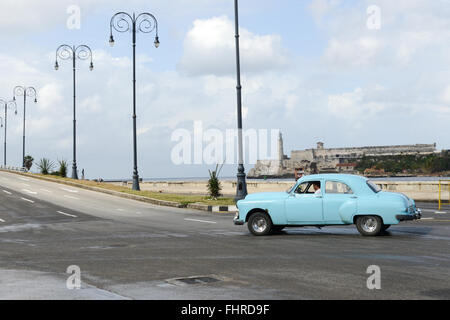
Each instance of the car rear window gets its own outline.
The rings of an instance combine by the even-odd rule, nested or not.
[[[373,182],[369,180],[368,179],[367,184],[372,190],[373,191],[376,193],[380,192],[381,191],[382,191],[380,187],[376,184]]]

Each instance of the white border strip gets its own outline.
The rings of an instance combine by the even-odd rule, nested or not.
[[[61,211],[57,211],[57,213],[67,216],[75,218],[77,218],[77,216],[66,213]]]

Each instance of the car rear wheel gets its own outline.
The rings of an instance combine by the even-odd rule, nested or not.
[[[264,236],[270,234],[272,231],[273,226],[272,222],[270,218],[266,213],[262,212],[259,212],[252,214],[248,222],[248,228],[251,233],[257,236]]]
[[[377,216],[362,216],[358,217],[356,222],[356,226],[359,232],[364,236],[375,236],[379,235],[382,231],[383,223],[381,218]]]

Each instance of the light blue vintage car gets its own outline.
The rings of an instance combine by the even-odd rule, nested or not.
[[[348,225],[355,224],[359,232],[365,236],[376,236],[388,229],[389,227],[403,221],[421,219],[421,210],[417,209],[414,201],[403,194],[381,191],[380,187],[365,177],[354,175],[334,174],[307,175],[298,180],[294,186],[285,192],[250,194],[244,199],[237,202],[238,211],[234,220],[235,225],[242,225],[248,222],[248,228],[253,235],[261,236],[276,232],[288,227],[311,226],[320,227],[334,225]]]

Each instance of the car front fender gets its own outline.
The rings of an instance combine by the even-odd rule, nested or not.
[[[271,217],[272,221],[276,225],[282,225],[287,223],[285,212],[284,200],[268,200],[266,201],[250,201],[240,202],[238,207],[239,211],[239,218],[242,220],[247,222],[250,215],[255,212],[262,211],[266,212]]]

